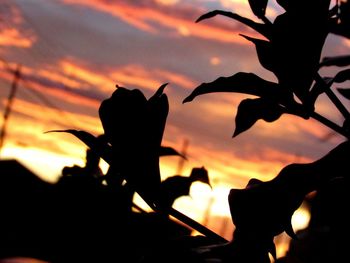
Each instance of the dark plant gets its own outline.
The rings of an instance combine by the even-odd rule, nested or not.
[[[234,13],[220,10],[216,10],[203,15],[197,19],[197,22],[220,15],[236,20],[257,31],[263,38],[259,39],[240,34],[246,39],[254,44],[260,64],[276,76],[277,82],[268,81],[253,73],[239,72],[229,77],[220,77],[212,82],[200,84],[189,96],[184,99],[184,103],[191,101],[200,95],[216,92],[226,92],[243,93],[257,97],[242,100],[238,106],[233,137],[251,128],[259,120],[273,122],[279,119],[282,114],[291,114],[306,119],[313,118],[347,139],[321,159],[309,164],[292,164],[285,167],[273,180],[265,182],[252,178],[245,189],[232,189],[229,196],[229,201],[232,219],[235,226],[233,241],[228,244],[213,247],[204,253],[208,257],[229,262],[270,262],[268,253],[276,257],[273,238],[284,231],[292,237],[296,237],[291,225],[291,218],[294,212],[301,204],[307,194],[327,186],[336,178],[346,178],[347,160],[350,148],[348,143],[350,114],[332,89],[333,83],[340,83],[350,80],[349,69],[341,70],[332,77],[322,77],[318,71],[323,66],[349,66],[350,62],[348,55],[320,59],[327,35],[332,33],[349,38],[349,1],[341,2],[330,8],[331,0],[314,0],[306,1],[276,0],[285,11],[271,21],[264,15],[269,1],[248,0],[252,11],[263,23],[257,22]],[[342,126],[316,112],[317,100],[321,94],[325,94],[345,118]],[[344,96],[349,98],[349,89],[337,89]]]
[[[208,172],[204,167],[196,167],[192,169],[190,176],[175,175],[168,178],[161,182],[161,196],[160,200],[161,206],[165,209],[169,209],[173,204],[176,199],[182,196],[190,195],[190,189],[192,184],[197,181],[207,184],[211,187],[209,179]]]
[[[226,242],[225,239],[168,205],[170,198],[172,203],[178,197],[187,193],[182,190],[169,188],[166,181],[162,187],[159,166],[159,156],[177,155],[182,158],[187,158],[171,147],[161,146],[162,138],[169,109],[168,100],[164,90],[167,84],[162,84],[152,97],[147,100],[142,92],[136,88],[132,90],[118,86],[111,96],[102,102],[99,109],[99,114],[104,130],[104,134],[97,137],[85,131],[79,130],[53,130],[48,132],[64,132],[72,134],[85,143],[94,154],[103,159],[110,165],[107,174],[101,178],[105,180],[110,187],[123,193],[123,201],[130,210],[133,205],[133,196],[136,191],[141,197],[155,212],[165,215],[170,215],[174,217],[203,234],[209,236],[218,242]],[[200,181],[209,184],[209,179],[206,168],[194,168],[190,177],[186,179],[188,191],[192,181]]]
[[[14,201],[3,208],[3,215],[13,214],[16,221],[7,216],[3,224],[4,238],[0,244],[8,249],[1,251],[0,257],[28,255],[56,262],[76,262],[81,261],[110,262],[116,259],[123,262],[206,262],[269,263],[271,254],[277,261],[274,240],[275,236],[285,232],[294,239],[300,238],[293,230],[290,219],[310,192],[321,193],[340,182],[348,187],[348,160],[350,153],[350,113],[332,89],[335,84],[350,80],[350,69],[341,70],[333,76],[320,76],[320,68],[330,66],[344,67],[350,65],[350,55],[321,58],[324,43],[329,33],[350,39],[350,2],[342,1],[331,7],[331,0],[276,0],[285,11],[271,22],[265,15],[269,0],[248,0],[252,12],[262,22],[257,22],[231,12],[216,10],[200,16],[197,22],[220,15],[236,20],[258,32],[262,38],[240,35],[255,46],[260,64],[275,75],[277,82],[268,81],[253,73],[238,72],[229,77],[220,77],[212,82],[200,84],[183,102],[189,102],[201,95],[216,92],[242,93],[255,96],[240,102],[235,120],[234,138],[249,129],[259,120],[274,122],[284,114],[290,114],[306,119],[315,119],[346,139],[321,158],[312,162],[286,165],[273,180],[264,182],[252,177],[244,189],[231,189],[228,199],[232,220],[235,226],[232,240],[228,241],[173,208],[172,204],[176,198],[189,193],[189,188],[195,180],[209,184],[208,171],[204,168],[194,168],[189,177],[175,176],[161,182],[159,160],[161,156],[176,155],[186,158],[174,149],[161,145],[169,108],[168,99],[164,91],[167,84],[162,85],[148,100],[141,91],[117,86],[111,97],[104,100],[100,105],[99,114],[104,131],[103,135],[95,136],[85,131],[75,130],[58,130],[49,132],[65,132],[74,135],[88,146],[85,167],[74,166],[64,168],[61,182],[54,186],[45,184],[32,178],[32,188],[1,188],[2,200],[9,195],[19,194],[21,201]],[[326,222],[312,224],[325,227],[332,239],[328,240],[331,251],[342,256],[336,256],[337,262],[345,262],[344,252],[336,249],[343,231],[348,226],[348,220],[337,217]],[[345,118],[341,126],[317,112],[317,101],[320,94],[325,94]],[[29,220],[29,225],[17,221],[23,211],[28,214],[34,211],[37,215],[49,217],[59,223],[53,234],[47,235],[47,225],[41,228],[35,218]],[[135,191],[145,200],[154,213],[131,213],[132,198]],[[168,214],[204,235],[190,238],[187,230],[169,220]],[[59,254],[49,249],[47,240],[66,245]],[[110,165],[107,174],[102,174],[98,166],[101,157]],[[345,88],[337,88],[338,93],[349,100],[350,90]],[[288,262],[316,262],[311,259],[287,258]],[[55,203],[49,210],[42,202],[43,196]],[[36,242],[28,248],[28,236]],[[101,230],[101,215],[106,231]],[[119,242],[109,243],[113,238]],[[44,254],[40,247],[46,248]]]

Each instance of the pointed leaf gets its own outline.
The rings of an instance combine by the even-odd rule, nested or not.
[[[236,136],[252,127],[260,118],[268,122],[272,122],[276,120],[284,113],[284,109],[279,105],[272,102],[264,99],[259,98],[257,99],[248,99],[244,100],[239,104],[235,121],[236,125],[235,131],[232,137],[236,137]]]
[[[187,160],[187,157],[175,150],[175,149],[171,147],[161,146],[160,153],[159,155],[162,156],[179,156],[184,159]]]
[[[334,78],[334,82],[339,83],[346,82],[344,81],[350,80],[350,69],[345,69],[345,70],[338,72]]]
[[[159,98],[163,93],[165,88],[168,84],[169,83],[165,83],[161,85],[155,93],[149,100],[150,101],[156,98]]]
[[[321,63],[320,62],[320,67],[327,66],[336,66],[341,67],[350,65],[350,55],[345,55],[343,56],[325,57],[323,59]]]
[[[271,36],[271,27],[268,25],[262,23],[258,23],[250,19],[241,16],[235,13],[219,10],[216,10],[209,12],[199,17],[195,22],[199,22],[203,20],[211,18],[217,15],[220,15],[228,17],[238,21],[248,26],[267,38],[269,39]]]
[[[265,16],[265,13],[267,5],[268,0],[248,0],[249,4],[251,8],[251,9],[255,15],[259,18],[261,18]]]
[[[207,184],[211,187],[211,186],[207,169],[206,170],[204,166],[200,167],[197,167],[193,168],[191,172],[190,177],[192,181],[193,182],[198,181]]]
[[[163,134],[165,127],[167,116],[169,112],[169,105],[167,95],[163,93],[164,89],[167,85],[167,83],[160,86],[153,96],[149,99],[147,104],[148,106],[148,114],[150,117],[148,125],[153,128],[149,135],[152,139],[155,145],[160,145],[162,140]]]
[[[165,209],[169,209],[173,204],[176,199],[182,196],[190,195],[190,190],[191,186],[195,181],[199,181],[208,184],[210,187],[210,184],[207,170],[203,167],[200,168],[193,168],[190,176],[182,176],[178,175],[172,176],[167,178],[161,182],[161,206]]]
[[[193,100],[197,96],[209,93],[218,92],[232,92],[243,93],[257,96],[262,97],[279,99],[283,100],[288,97],[284,90],[280,89],[277,83],[267,81],[252,73],[239,72],[232,76],[228,77],[221,77],[209,83],[203,83],[193,90],[189,96],[184,99],[183,103],[189,102]]]
[[[275,54],[272,49],[271,43],[268,41],[254,38],[247,36],[243,34],[239,34],[248,40],[255,44],[258,57],[259,61],[262,66],[268,70],[272,71],[274,73],[278,76],[278,66],[276,66],[276,63]]]
[[[347,99],[349,99],[350,101],[350,88],[337,88],[338,92]]]
[[[69,133],[73,135],[79,139],[88,146],[91,150],[95,151],[98,155],[108,163],[110,164],[112,159],[112,150],[111,146],[99,138],[85,131],[80,130],[68,129],[66,130],[51,130],[44,133],[60,132]]]

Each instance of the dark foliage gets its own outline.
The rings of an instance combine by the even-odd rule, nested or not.
[[[262,35],[264,40],[241,35],[254,44],[260,64],[275,75],[277,79],[276,83],[265,80],[252,73],[238,72],[229,77],[220,77],[212,82],[200,84],[183,102],[191,102],[197,96],[215,92],[237,92],[255,96],[258,98],[242,100],[237,109],[235,136],[250,129],[259,119],[269,122],[277,121],[281,115],[287,113],[307,119],[311,117],[349,139],[350,114],[331,89],[334,83],[341,83],[349,80],[349,69],[341,70],[333,77],[321,77],[317,70],[325,66],[346,66],[350,64],[348,55],[325,58],[321,60],[322,49],[327,36],[332,33],[349,38],[349,1],[344,1],[330,8],[330,0],[312,1],[296,1],[280,0],[276,2],[286,10],[271,22],[265,16],[266,1],[249,1],[252,11],[264,23],[259,23],[231,12],[216,10],[200,16],[197,22],[219,15],[229,17],[250,27]],[[236,227],[233,241],[222,246],[215,247],[212,251],[219,251],[215,256],[226,262],[270,262],[268,253],[275,256],[273,238],[284,231],[292,237],[297,238],[291,226],[291,216],[311,191],[324,192],[336,178],[346,178],[347,164],[346,160],[349,149],[349,142],[345,141],[319,160],[309,164],[292,164],[285,167],[272,181],[264,182],[252,178],[245,189],[232,189],[229,198],[232,220]],[[301,249],[296,239],[289,255],[279,262],[326,262],[332,261],[330,255],[321,259],[322,252],[317,252],[310,243],[305,243],[304,256],[298,257]],[[344,116],[344,126],[339,126],[315,111],[317,98],[324,93]],[[332,257],[341,263],[345,260],[344,246],[342,245],[335,249],[344,240],[338,231],[330,229],[322,244],[315,241],[315,246],[321,245],[329,252],[337,253]],[[334,213],[334,217],[329,214],[333,222],[339,222],[343,229],[347,229],[347,224],[342,224],[343,220]],[[337,88],[340,94],[349,99],[348,89]],[[304,242],[310,242],[311,233],[307,231],[309,239]],[[331,227],[328,223],[322,227]]]
[[[210,184],[207,170],[203,167],[199,168],[193,168],[189,177],[177,175],[169,177],[161,182],[161,190],[160,188],[161,195],[160,199],[161,207],[166,210],[170,208],[173,204],[176,199],[182,196],[190,195],[190,188],[192,184],[196,181],[202,182],[208,184],[210,187]]]
[[[231,12],[216,10],[203,15],[196,22],[219,15],[225,16],[247,25],[262,35],[263,39],[241,35],[255,46],[260,64],[276,76],[277,82],[267,81],[253,73],[240,72],[199,85],[183,102],[189,102],[198,96],[214,92],[226,92],[243,93],[257,97],[242,100],[238,107],[234,136],[251,129],[258,120],[274,122],[283,114],[290,114],[307,119],[311,117],[344,136],[346,140],[318,160],[310,163],[291,164],[284,167],[274,179],[265,182],[252,178],[244,189],[231,189],[228,199],[232,220],[235,226],[232,240],[226,240],[171,207],[176,198],[189,194],[191,183],[198,181],[210,184],[207,170],[203,167],[193,169],[191,175],[187,177],[177,175],[161,182],[159,163],[160,156],[176,155],[186,158],[173,148],[161,146],[162,139],[169,110],[168,97],[163,91],[167,84],[162,85],[148,100],[139,89],[117,88],[112,95],[101,103],[98,111],[105,134],[96,136],[84,131],[73,130],[51,131],[71,133],[87,145],[85,166],[64,167],[59,181],[55,184],[45,183],[17,163],[1,162],[0,195],[1,209],[0,234],[0,258],[15,256],[33,257],[55,262],[206,262],[269,263],[271,255],[279,262],[345,262],[347,253],[342,231],[348,231],[348,174],[350,115],[348,111],[332,90],[334,83],[341,83],[350,80],[349,69],[341,70],[332,77],[322,77],[318,72],[321,67],[330,66],[344,67],[350,64],[349,55],[321,59],[322,48],[329,33],[349,38],[349,2],[342,2],[330,9],[330,0],[312,0],[306,1],[278,0],[277,2],[285,11],[271,22],[265,15],[268,4],[268,0],[248,0],[251,10],[263,23],[256,22]],[[344,124],[339,126],[316,112],[317,97],[324,93],[344,116]],[[312,208],[312,218],[308,228],[295,234],[291,224],[292,215],[305,199],[309,201]],[[276,259],[274,238],[283,232],[289,234],[293,239],[287,257]],[[145,212],[132,202],[135,191],[142,197],[153,211]],[[99,168],[100,157],[109,164],[109,171],[104,175]],[[349,89],[337,89],[345,98],[349,98]],[[189,236],[192,228],[203,234],[195,237]],[[314,198],[307,199],[310,193],[316,193]]]

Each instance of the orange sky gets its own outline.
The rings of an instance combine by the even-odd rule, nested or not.
[[[248,131],[232,139],[234,128],[234,118],[239,102],[248,96],[240,94],[214,94],[198,97],[192,103],[182,104],[182,100],[200,83],[212,81],[220,76],[229,76],[240,71],[251,72],[270,80],[274,80],[274,76],[259,65],[253,46],[237,34],[242,33],[257,37],[258,35],[237,22],[221,17],[198,23],[193,22],[202,14],[213,9],[232,10],[255,19],[249,10],[247,1],[227,1],[173,0],[108,1],[62,0],[50,1],[0,0],[0,43],[0,108],[3,112],[13,76],[9,70],[21,65],[21,78],[9,122],[5,145],[0,154],[2,158],[15,158],[21,160],[47,181],[56,181],[64,165],[82,164],[85,156],[85,146],[69,134],[43,134],[47,130],[73,128],[85,130],[97,135],[103,132],[98,115],[98,108],[103,99],[108,98],[115,89],[115,85],[141,89],[148,98],[161,84],[170,82],[165,91],[169,97],[170,110],[164,136],[163,144],[180,150],[185,139],[189,141],[188,155],[182,173],[188,175],[192,167],[205,166],[213,183],[213,191],[205,196],[213,198],[212,216],[229,216],[226,200],[229,189],[243,187],[252,176],[267,181],[272,178],[287,164],[294,162],[307,162],[319,158],[344,138],[335,135],[325,142],[320,140],[331,131],[312,120],[304,120],[291,116],[283,116],[275,123],[258,122]],[[192,197],[178,202],[177,207],[190,214],[202,222],[209,200],[200,195],[200,191],[193,190]],[[350,48],[350,44],[334,37],[327,40],[324,54],[346,54]],[[177,173],[178,157],[161,157],[162,179]],[[339,122],[341,118],[324,97],[317,103],[319,111]],[[278,11],[273,4],[267,14],[272,17]],[[233,228],[223,234],[228,238]],[[213,226],[218,232],[221,226]]]

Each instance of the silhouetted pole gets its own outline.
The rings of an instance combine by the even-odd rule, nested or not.
[[[20,66],[19,64],[14,72],[14,78],[12,83],[10,92],[4,112],[3,119],[3,123],[0,135],[0,154],[3,146],[6,134],[7,123],[9,116],[11,112],[13,101],[14,98],[17,90],[18,84],[18,82],[20,78]]]

